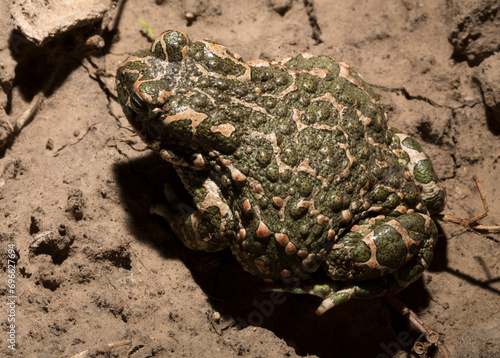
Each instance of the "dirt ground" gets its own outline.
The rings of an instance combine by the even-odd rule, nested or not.
[[[44,89],[47,96],[32,122],[0,151],[0,323],[0,355],[19,357],[70,357],[84,351],[90,357],[365,357],[416,356],[410,349],[420,334],[381,299],[349,302],[318,317],[313,313],[320,299],[292,294],[280,299],[259,290],[260,281],[242,270],[228,251],[212,254],[190,251],[182,246],[162,219],[148,214],[149,205],[163,201],[162,185],[171,178],[171,170],[133,134],[115,98],[114,74],[119,63],[131,53],[149,47],[139,20],[145,20],[157,35],[168,28],[186,31],[192,39],[212,39],[241,54],[246,59],[285,57],[304,51],[329,55],[354,67],[376,90],[389,113],[391,124],[418,139],[430,157],[448,193],[445,213],[466,218],[482,213],[482,203],[471,176],[477,175],[487,197],[490,214],[480,222],[484,225],[500,225],[500,94],[500,6],[497,1],[409,0],[357,0],[151,1],[128,0],[123,7],[116,32],[107,33],[104,51],[84,56],[72,50],[73,43],[50,44],[36,50],[22,41],[20,47],[9,16],[0,17],[0,118],[15,119],[24,111],[35,94]],[[500,357],[500,234],[479,234],[450,223],[439,222],[440,238],[429,272],[398,296],[437,332],[453,357]],[[17,258],[13,292],[7,287],[9,247]],[[10,317],[15,319],[15,351],[9,348]],[[0,0],[0,12],[7,15],[9,0]],[[53,83],[48,79],[54,70],[57,75]],[[110,349],[106,343],[123,342]]]

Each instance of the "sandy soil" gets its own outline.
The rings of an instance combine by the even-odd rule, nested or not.
[[[172,173],[132,132],[117,103],[113,78],[117,65],[131,53],[149,46],[138,19],[144,19],[157,34],[166,29],[184,30],[194,39],[206,38],[221,42],[247,59],[282,57],[304,51],[330,54],[356,68],[379,93],[393,124],[421,141],[449,193],[445,213],[467,218],[482,212],[482,204],[471,176],[478,176],[488,199],[490,215],[481,221],[485,225],[499,225],[500,127],[498,88],[500,73],[500,18],[498,1],[406,0],[399,1],[255,0],[250,2],[222,0],[190,1],[171,0],[162,2],[130,0],[125,3],[116,34],[108,34],[104,52],[90,56],[75,56],[70,42],[56,48],[50,44],[40,49],[17,45],[9,17],[0,17],[0,101],[2,117],[13,119],[25,110],[34,94],[41,90],[60,60],[56,79],[34,120],[0,153],[0,323],[0,355],[22,357],[68,357],[87,350],[91,357],[353,357],[412,357],[411,347],[420,334],[382,300],[355,301],[336,308],[317,318],[314,313],[318,298],[288,295],[285,300],[259,291],[259,281],[243,271],[228,252],[213,254],[188,251],[177,241],[164,221],[147,213],[150,204],[162,202],[162,184]],[[430,271],[419,281],[398,296],[438,333],[453,357],[492,357],[500,355],[500,238],[498,234],[479,235],[453,224],[440,222],[440,239]],[[15,313],[16,351],[9,349],[8,250],[13,243],[17,257]],[[0,13],[7,14],[8,1],[0,0]],[[108,348],[104,344],[125,341],[123,346]],[[195,15],[193,20],[185,19],[188,12]]]

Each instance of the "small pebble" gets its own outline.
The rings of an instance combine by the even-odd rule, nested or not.
[[[50,137],[47,141],[46,145],[46,149],[48,150],[52,150],[54,147],[54,143],[52,139]]]
[[[221,316],[219,312],[215,311],[213,313],[213,319],[217,324],[220,323]]]

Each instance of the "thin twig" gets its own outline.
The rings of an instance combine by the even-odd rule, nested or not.
[[[15,132],[20,132],[23,127],[28,123],[29,123],[36,113],[45,97],[44,93],[45,92],[41,91],[34,96],[25,112],[19,116],[15,123]]]
[[[126,340],[122,341],[118,341],[112,342],[105,344],[105,347],[111,349],[127,345],[129,345],[133,342],[130,340]],[[89,350],[85,350],[70,357],[71,358],[84,358],[89,356]]]
[[[443,358],[449,358],[450,356],[448,351],[443,343],[439,341],[439,334],[429,327],[420,319],[416,313],[407,307],[398,299],[394,295],[390,295],[383,298],[396,309],[399,313],[405,317],[422,333],[414,345],[414,349],[417,354],[426,356],[427,349],[431,346],[436,346]],[[424,337],[428,342],[421,342]]]
[[[36,94],[32,99],[26,110],[15,120],[13,124],[7,119],[2,122],[1,127],[6,128],[7,134],[2,136],[3,140],[0,141],[0,148],[10,142],[9,141],[10,137],[17,136],[26,125],[32,120],[39,109],[42,103],[45,98],[45,94],[51,87],[55,78],[59,71],[60,65],[59,63],[53,70],[51,75],[46,84],[41,91]]]
[[[498,159],[500,159],[500,154],[498,154],[493,160],[490,165],[490,166],[494,166],[493,165]]]
[[[481,225],[477,224],[478,221],[484,218],[488,215],[489,209],[485,195],[483,190],[477,177],[473,175],[473,180],[474,180],[482,201],[483,205],[483,212],[471,218],[466,219],[446,214],[442,215],[437,215],[440,220],[454,223],[462,226],[468,229],[476,231],[487,232],[491,233],[500,232],[500,226],[495,225],[493,226],[489,226]]]

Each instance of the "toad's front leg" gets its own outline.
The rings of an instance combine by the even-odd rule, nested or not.
[[[235,235],[236,222],[232,211],[219,187],[212,179],[208,177],[202,180],[194,180],[189,177],[190,184],[187,190],[193,195],[194,205],[183,200],[176,194],[176,190],[168,183],[165,184],[165,196],[170,205],[166,206],[161,204],[152,206],[150,212],[164,217],[176,235],[187,248],[195,250],[201,250],[213,252],[221,250],[229,246],[230,242]],[[188,178],[181,178],[186,186],[186,181]],[[177,173],[182,175],[182,171]]]

